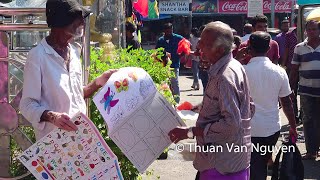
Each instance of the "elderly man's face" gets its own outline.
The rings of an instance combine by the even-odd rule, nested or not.
[[[203,60],[208,62],[215,63],[214,61],[218,59],[215,57],[220,57],[218,56],[222,53],[218,51],[221,49],[219,48],[214,46],[214,42],[216,38],[216,34],[207,30],[204,30],[201,35],[201,38],[199,42],[199,47],[201,51],[201,55]]]
[[[83,36],[84,32],[85,19],[84,19],[81,17],[80,17],[76,19],[71,24],[66,27],[66,33],[74,37],[74,38],[81,37]]]

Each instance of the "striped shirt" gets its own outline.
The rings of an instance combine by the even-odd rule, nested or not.
[[[250,101],[248,80],[243,67],[238,61],[232,58],[232,54],[230,53],[211,66],[208,72],[209,76],[209,80],[203,100],[203,104],[197,121],[196,126],[204,129],[204,137],[197,137],[197,143],[198,147],[208,147],[213,151],[205,152],[197,150],[196,156],[194,162],[194,167],[200,171],[211,169],[215,169],[222,174],[228,174],[238,172],[249,167],[250,159],[251,146],[250,125],[250,121],[252,114],[250,110]],[[230,149],[230,147],[240,147],[246,149],[239,152],[234,149]]]
[[[292,64],[299,65],[299,86],[298,90],[299,94],[304,95],[306,95],[316,97],[320,97],[320,45],[315,49],[308,45],[306,41],[301,43],[300,43],[295,47],[293,61],[292,59]]]

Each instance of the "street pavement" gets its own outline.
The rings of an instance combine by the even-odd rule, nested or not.
[[[169,147],[168,158],[165,160],[157,160],[147,169],[148,175],[146,173],[142,174],[142,179],[150,179],[173,180],[194,180],[197,171],[193,168],[192,161],[194,157],[195,152],[190,151],[190,144],[195,143],[195,140],[189,140],[184,140],[178,144],[183,145],[184,149],[182,152],[178,152],[175,145],[173,144]],[[200,85],[200,90],[196,91],[191,89],[191,86],[193,81],[192,77],[191,70],[185,70],[185,69],[181,71],[179,79],[181,95],[181,102],[188,101],[194,105],[202,102],[203,92],[202,85]],[[305,179],[310,180],[320,179],[320,158],[318,158],[317,161],[304,161]],[[281,141],[285,135],[288,135],[288,122],[282,110],[280,112],[282,128],[280,137],[277,145],[281,145]],[[302,154],[306,152],[304,142],[302,138],[298,140],[297,145],[299,149]],[[187,126],[195,126],[195,120],[186,120]],[[298,133],[303,137],[302,126],[301,124],[298,128]],[[267,180],[271,180],[271,176],[268,176]],[[272,158],[275,159],[275,153]]]

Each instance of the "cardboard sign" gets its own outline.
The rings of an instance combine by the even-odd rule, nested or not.
[[[178,126],[185,126],[184,123],[176,112],[163,96],[157,92],[156,88],[149,74],[140,68],[121,68],[118,72],[114,73],[109,79],[100,92],[97,93],[93,100],[108,126],[108,133],[110,137],[140,172],[144,172],[148,167],[171,143],[170,139],[168,135],[169,131]]]

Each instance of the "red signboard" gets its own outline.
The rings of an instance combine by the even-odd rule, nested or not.
[[[218,3],[219,9],[219,13],[229,13],[227,14],[233,13],[237,14],[241,13],[242,14],[246,14],[247,12],[247,8],[248,8],[246,0],[219,0]],[[289,13],[291,12],[292,2],[291,0],[275,0],[275,12],[280,13]],[[263,12],[266,13],[270,13],[271,11],[271,0],[264,0],[263,5]]]

